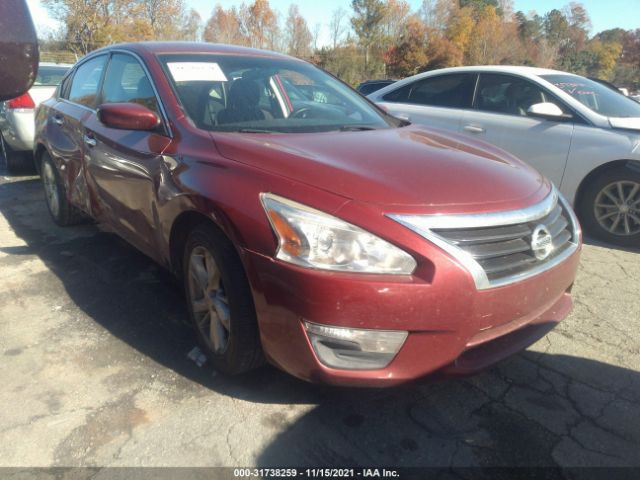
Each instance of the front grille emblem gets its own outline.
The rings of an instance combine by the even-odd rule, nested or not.
[[[535,256],[539,260],[545,260],[552,252],[554,250],[553,239],[546,226],[540,224],[533,230],[531,242],[531,248]]]

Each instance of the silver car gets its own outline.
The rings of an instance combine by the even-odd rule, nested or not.
[[[60,82],[71,66],[67,64],[40,63],[35,81],[31,89],[26,93],[19,97],[0,103],[0,163],[4,161],[9,171],[28,163],[33,147],[34,133],[34,113],[37,106],[43,101],[51,97]]]
[[[556,184],[565,196],[572,201],[586,231],[593,236],[614,244],[640,247],[640,104],[592,80],[565,72],[527,67],[488,66],[448,68],[415,75],[373,93],[367,96],[390,113],[413,122],[453,131],[489,142],[528,162]]]

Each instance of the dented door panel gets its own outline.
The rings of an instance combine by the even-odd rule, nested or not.
[[[156,259],[158,248],[157,237],[157,197],[162,174],[163,152],[170,143],[170,139],[154,132],[123,130],[106,127],[93,115],[85,124],[85,135],[93,141],[94,145],[86,145],[85,164],[89,186],[94,193],[94,211],[100,221],[107,224],[142,251]]]

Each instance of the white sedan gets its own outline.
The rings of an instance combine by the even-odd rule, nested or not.
[[[528,67],[488,66],[484,67],[461,67],[436,70],[407,78],[373,93],[367,97],[394,115],[413,122],[458,132],[487,141],[528,162],[556,184],[564,195],[572,202],[586,231],[593,236],[618,245],[640,246],[640,104],[600,84],[580,76],[558,71]]]
[[[0,103],[0,164],[4,161],[9,170],[22,166],[30,156],[33,149],[34,131],[34,113],[37,106],[52,95],[71,65],[40,62],[33,86],[29,91],[19,97]]]

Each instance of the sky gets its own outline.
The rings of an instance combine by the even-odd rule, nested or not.
[[[593,28],[591,34],[612,28],[635,29],[640,27],[640,0],[582,0],[581,2],[590,14]],[[329,22],[331,12],[340,7],[350,11],[350,0],[270,0],[271,6],[285,16],[291,3],[297,3],[301,12],[306,19],[311,29],[318,23],[322,25],[319,41],[321,45],[328,43],[328,30],[326,26]],[[534,10],[541,14],[556,8],[560,9],[571,0],[514,0],[515,10],[527,12]],[[214,7],[218,3],[226,8],[241,4],[243,0],[185,0],[186,5],[197,10],[205,21],[209,18]],[[40,0],[26,0],[30,7],[33,19],[39,32],[43,32],[49,29],[57,27],[57,23],[49,17],[48,12],[42,6]],[[408,0],[415,11],[421,4],[423,0]],[[246,4],[251,0],[245,0]]]

